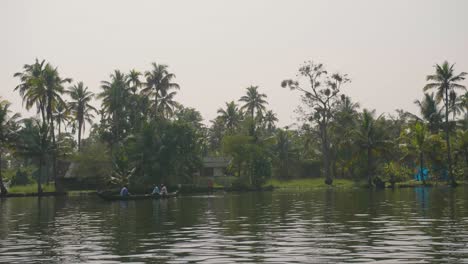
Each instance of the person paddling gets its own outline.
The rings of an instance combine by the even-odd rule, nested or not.
[[[128,197],[130,194],[126,185],[124,185],[120,192],[120,196],[123,197]]]
[[[157,185],[154,185],[154,188],[151,194],[152,195],[160,195],[160,191]]]
[[[168,194],[168,192],[166,186],[163,184],[160,185],[162,186],[161,189],[160,195],[164,196]]]

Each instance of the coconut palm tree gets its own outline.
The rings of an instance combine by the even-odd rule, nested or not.
[[[385,129],[382,124],[383,119],[382,115],[376,118],[375,115],[375,110],[371,111],[364,109],[359,119],[359,123],[356,129],[352,133],[354,137],[355,144],[359,146],[366,154],[367,166],[367,175],[368,185],[372,187],[373,173],[373,156],[375,151],[381,150],[390,143],[386,138]]]
[[[130,94],[128,84],[128,80],[127,76],[120,71],[116,69],[113,74],[110,75],[110,81],[102,81],[101,84],[102,92],[98,94],[97,98],[102,100],[102,107],[107,116],[110,120],[111,124],[110,123],[112,136],[111,140],[113,144],[120,141],[124,135],[125,126],[126,118],[126,112],[128,103],[128,99]]]
[[[47,102],[46,106],[47,120],[50,127],[50,131],[52,140],[53,148],[56,149],[56,142],[54,120],[53,115],[55,107],[59,104],[64,103],[61,95],[64,91],[64,84],[73,81],[69,78],[61,78],[56,67],[55,69],[51,64],[47,63],[43,70],[42,77],[45,89],[45,97]],[[51,151],[52,157],[52,177],[54,181],[57,188],[56,173],[56,153]]]
[[[132,69],[129,73],[127,79],[130,89],[134,95],[135,95],[142,84],[139,78],[142,74],[138,71],[134,69]]]
[[[162,118],[168,119],[173,116],[174,113],[174,109],[179,107],[180,105],[179,103],[174,100],[176,93],[177,92],[173,91],[159,97],[159,102],[157,111]]]
[[[37,107],[37,113],[40,113],[42,117],[42,121],[46,123],[46,104],[47,106],[46,90],[43,79],[43,73],[45,64],[44,60],[40,61],[36,58],[35,63],[31,64],[25,64],[23,67],[23,71],[15,73],[14,76],[20,79],[20,84],[16,86],[14,90],[19,92],[23,100],[23,104],[26,108],[28,110],[35,106]]]
[[[86,122],[92,124],[92,120],[94,117],[93,113],[97,113],[97,109],[93,107],[90,103],[94,96],[92,92],[88,91],[88,87],[84,87],[83,81],[69,88],[67,91],[72,100],[69,104],[69,107],[73,116],[75,120],[78,124],[78,150],[81,150],[81,137],[82,133],[85,129]]]
[[[55,151],[54,146],[51,142],[50,137],[50,128],[47,123],[40,121],[36,119],[26,119],[22,122],[24,123],[23,128],[19,132],[18,140],[17,149],[18,154],[27,157],[32,157],[37,159],[39,163],[39,170],[37,182],[38,192],[40,196],[42,193],[42,177],[44,172],[44,168],[47,158],[50,153]]]
[[[261,115],[265,110],[268,103],[265,99],[267,98],[266,94],[260,93],[258,91],[258,86],[251,86],[247,88],[247,94],[241,97],[239,101],[244,103],[244,104],[241,108],[241,110],[247,110],[250,114],[250,115],[253,121],[255,117],[255,112],[257,115]]]
[[[416,100],[414,103],[419,106],[420,112],[422,118],[428,125],[428,127],[432,134],[439,132],[443,118],[442,109],[439,109],[438,103],[434,96],[434,93],[429,94],[425,93],[422,101]]]
[[[265,114],[263,118],[263,121],[268,131],[273,131],[275,127],[275,123],[278,122],[278,119],[276,115],[272,110],[268,110]]]
[[[424,168],[424,154],[427,150],[428,145],[430,136],[425,125],[421,122],[417,122],[411,127],[407,140],[409,149],[418,153],[419,159],[419,170],[422,175]],[[423,184],[426,184],[424,177],[420,177],[423,179]]]
[[[236,105],[234,101],[230,101],[232,102],[227,102],[225,103],[226,107],[225,109],[220,108],[217,110],[218,116],[221,119],[229,134],[233,133],[235,129],[239,126],[242,116],[237,105]]]
[[[65,101],[62,102],[57,104],[56,109],[55,107],[54,119],[56,123],[58,126],[58,134],[59,138],[61,136],[61,132],[62,124],[66,126],[69,124],[70,120],[70,110],[68,107],[68,103]]]
[[[21,116],[17,113],[10,116],[11,112],[9,109],[11,103],[0,98],[0,195],[6,195],[8,192],[4,184],[2,174],[2,155],[4,152],[4,148],[11,144],[13,140],[17,127],[17,119]]]
[[[424,86],[424,91],[435,89],[436,91],[436,99],[439,101],[444,101],[445,111],[445,131],[446,137],[448,170],[450,180],[452,187],[457,185],[452,169],[452,164],[451,151],[450,140],[449,117],[449,94],[453,91],[460,89],[466,89],[466,87],[458,83],[464,80],[467,73],[462,71],[460,74],[455,74],[454,69],[454,64],[450,65],[446,60],[442,65],[435,64],[436,71],[435,74],[429,75],[425,78],[430,82]]]
[[[162,64],[152,63],[153,70],[149,71],[146,71],[145,74],[146,81],[145,86],[142,90],[142,93],[154,97],[153,106],[155,116],[157,116],[159,107],[158,106],[159,102],[159,98],[166,97],[170,90],[175,89],[180,89],[179,84],[172,82],[175,77],[174,73],[169,73],[167,65]]]

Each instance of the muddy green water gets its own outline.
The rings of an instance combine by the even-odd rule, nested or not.
[[[180,197],[168,200],[115,202],[105,202],[96,197],[20,198],[0,199],[0,263],[117,263],[121,262],[150,263],[305,263],[367,262],[400,263],[468,262],[468,189],[418,188],[412,189],[375,191],[359,190],[319,190],[296,193],[281,191],[258,193],[200,195]]]

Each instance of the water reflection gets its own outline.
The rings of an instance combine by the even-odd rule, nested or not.
[[[374,191],[352,190],[323,190],[297,193],[283,192],[203,195],[165,200],[112,202],[105,202],[93,197],[45,198],[21,198],[0,200],[0,263],[20,262],[25,263],[116,263],[121,262],[184,263],[262,263],[361,262],[370,261],[418,263],[462,261],[468,257],[468,251],[465,247],[468,241],[468,212],[465,205],[468,197],[463,189],[417,188],[413,189]]]

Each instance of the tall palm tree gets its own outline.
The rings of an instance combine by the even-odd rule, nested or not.
[[[450,140],[449,117],[449,94],[453,91],[460,89],[466,89],[466,87],[458,83],[464,80],[467,73],[462,71],[460,74],[455,74],[454,69],[454,64],[450,65],[446,60],[442,65],[435,64],[436,71],[435,74],[426,76],[426,79],[431,83],[425,84],[424,91],[435,89],[436,91],[436,99],[439,101],[444,100],[445,112],[445,128],[447,151],[448,171],[450,180],[452,187],[457,185],[452,169],[452,164],[451,151]]]
[[[227,102],[225,103],[226,107],[225,109],[220,108],[217,110],[218,116],[221,119],[228,131],[228,133],[232,133],[239,125],[242,118],[241,114],[237,106],[234,101],[232,101],[228,103]]]
[[[141,92],[149,96],[153,96],[154,98],[153,104],[154,114],[157,115],[158,111],[159,98],[164,97],[173,89],[180,89],[179,84],[172,82],[175,77],[174,73],[169,73],[167,65],[162,64],[152,63],[153,69],[145,72],[145,76],[146,80],[145,86]]]
[[[11,144],[15,133],[17,128],[17,119],[21,116],[17,113],[10,116],[11,112],[9,109],[11,103],[0,98],[0,195],[6,195],[8,192],[4,184],[2,174],[2,155],[4,152],[4,148]]]
[[[55,107],[59,104],[64,103],[61,95],[64,91],[64,84],[73,81],[69,78],[61,78],[56,67],[55,69],[51,64],[47,63],[43,71],[42,76],[46,92],[45,97],[47,101],[46,107],[47,119],[48,123],[50,126],[50,131],[52,140],[53,148],[56,149],[56,142],[54,120],[53,115]],[[51,151],[52,157],[52,177],[54,180],[56,188],[58,185],[56,179],[56,153]]]
[[[35,106],[37,107],[37,113],[40,113],[42,117],[42,121],[46,123],[46,108],[47,102],[46,93],[46,89],[44,85],[43,74],[45,64],[44,60],[40,61],[36,58],[35,63],[31,64],[25,64],[23,67],[23,72],[18,72],[13,75],[20,79],[20,84],[16,86],[14,90],[19,92],[23,100],[23,104],[26,108],[28,110]]]
[[[253,121],[255,117],[255,112],[257,115],[261,115],[265,110],[268,103],[265,99],[267,98],[266,94],[260,93],[258,91],[258,86],[251,86],[247,88],[247,94],[241,97],[239,101],[244,102],[244,104],[241,108],[241,110],[247,110],[250,114],[250,115]]]
[[[84,87],[83,81],[71,87],[67,91],[67,95],[68,93],[72,100],[69,104],[70,108],[75,120],[78,124],[78,149],[81,150],[81,137],[82,133],[85,129],[85,123],[87,122],[91,124],[94,117],[93,113],[97,113],[97,111],[90,103],[94,96],[92,92],[88,91],[88,87]]]
[[[126,117],[126,111],[128,102],[128,98],[130,94],[128,84],[128,80],[127,76],[118,70],[115,70],[113,74],[110,75],[110,81],[102,81],[101,84],[102,92],[98,94],[97,98],[102,100],[102,105],[103,109],[107,114],[111,121],[112,144],[117,142],[121,139],[123,135]]]

